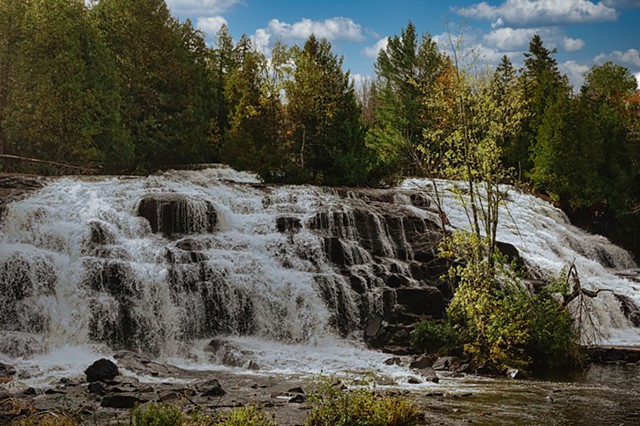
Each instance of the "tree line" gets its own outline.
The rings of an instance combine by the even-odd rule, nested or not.
[[[389,185],[406,176],[454,177],[455,163],[479,161],[494,155],[509,173],[496,177],[502,182],[518,182],[548,195],[568,210],[592,207],[615,216],[628,245],[634,245],[640,201],[640,97],[635,79],[628,69],[610,62],[592,67],[577,93],[558,69],[553,50],[546,48],[538,34],[532,37],[522,68],[517,70],[506,56],[496,68],[473,73],[463,68],[455,46],[439,46],[428,33],[419,34],[412,23],[390,38],[375,62],[376,78],[357,89],[328,41],[311,35],[302,47],[275,43],[269,57],[254,48],[246,35],[234,42],[226,25],[219,30],[215,47],[206,45],[204,35],[188,21],[181,22],[172,16],[164,0],[101,0],[88,7],[83,0],[0,0],[0,154],[86,167],[104,173],[141,173],[179,164],[222,161],[240,169],[256,172],[267,182],[308,183],[328,185]],[[494,142],[490,149],[463,144],[475,135],[477,141],[489,134]],[[31,171],[47,172],[47,163],[30,163]],[[16,165],[4,161],[0,166],[7,171]],[[460,127],[461,116],[474,122]],[[593,226],[608,227],[594,221]]]

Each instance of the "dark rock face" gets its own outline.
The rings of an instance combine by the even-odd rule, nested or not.
[[[103,407],[122,409],[131,409],[135,407],[137,403],[144,402],[138,396],[129,394],[112,394],[104,397],[101,402],[100,406]]]
[[[199,385],[199,387],[202,391],[202,396],[209,397],[219,397],[225,395],[226,393],[222,388],[220,384],[217,379],[213,379]]]
[[[11,366],[0,362],[0,382],[3,377],[10,377],[16,374],[16,369]]]
[[[156,195],[149,195],[141,199],[137,208],[137,214],[149,221],[153,233],[162,233],[167,235],[178,234],[211,233],[215,231],[217,220],[217,212],[211,203],[207,201],[194,199],[184,195],[176,194],[160,194]]]
[[[88,367],[85,371],[86,377],[88,382],[94,382],[101,381],[110,380],[118,376],[119,372],[117,365],[111,361],[104,358],[96,361]]]
[[[43,187],[46,181],[44,178],[39,177],[19,176],[4,175],[6,176],[0,176],[0,219],[1,219],[6,208],[9,203],[19,200],[30,193]]]

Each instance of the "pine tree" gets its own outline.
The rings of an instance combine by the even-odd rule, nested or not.
[[[375,67],[377,78],[376,87],[378,95],[376,114],[376,125],[371,129],[368,143],[375,148],[382,161],[378,166],[400,174],[416,173],[415,163],[416,147],[423,142],[423,131],[432,124],[429,111],[424,108],[424,98],[429,95],[437,81],[449,65],[448,59],[438,51],[437,45],[430,35],[426,34],[419,38],[414,25],[410,21],[406,29],[401,29],[401,35],[390,37],[386,48],[380,51]]]
[[[12,63],[12,77],[7,87],[6,104],[2,126],[8,151],[25,156],[86,166],[106,166],[109,171],[128,165],[131,151],[118,111],[120,101],[114,76],[113,61],[89,21],[86,8],[82,1],[54,0],[34,0],[27,3],[18,41],[15,45],[15,57]]]
[[[214,106],[211,101],[212,89],[207,69],[209,58],[202,34],[193,28],[190,22],[181,23],[171,16],[164,0],[101,0],[92,10],[95,21],[110,49],[116,57],[118,79],[123,103],[122,114],[126,125],[130,131],[135,145],[136,161],[140,170],[152,169],[162,165],[199,161],[211,161],[210,132]]]
[[[330,44],[326,39],[318,40],[313,34],[306,42],[303,49],[294,55],[295,65],[292,79],[286,86],[286,93],[291,130],[291,137],[294,156],[293,168],[290,174],[300,173],[300,179],[314,183],[334,185],[339,184],[356,185],[366,183],[369,175],[372,154],[366,147],[364,141],[364,130],[360,120],[360,111],[355,98],[353,84],[350,80],[349,73],[342,70],[342,59],[332,54]]]

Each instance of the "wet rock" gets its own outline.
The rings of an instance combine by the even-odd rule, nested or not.
[[[109,395],[104,397],[101,402],[100,406],[105,407],[121,409],[130,409],[135,408],[136,404],[146,401],[140,399],[137,395],[120,393],[120,394]]]
[[[401,365],[402,361],[401,358],[397,357],[393,357],[386,359],[384,362],[384,364],[389,366],[396,365]]]
[[[38,393],[36,389],[32,387],[29,387],[23,391],[22,394],[25,396],[36,396]]]
[[[153,233],[162,233],[167,235],[180,234],[210,233],[215,231],[217,220],[217,213],[214,207],[209,201],[196,199],[182,194],[167,193],[148,195],[141,199],[137,208],[137,215],[148,220]]]
[[[103,383],[95,381],[97,382],[95,382],[89,383],[88,388],[89,393],[102,395],[106,395],[107,391],[106,387]]]
[[[405,307],[408,313],[419,315],[425,315],[440,319],[443,315],[447,304],[441,292],[436,287],[425,287],[423,288],[402,288],[395,290],[396,294],[396,303]]]
[[[17,370],[13,367],[7,364],[0,362],[0,379],[4,377],[11,377],[15,375]]]
[[[434,383],[438,383],[439,379],[436,372],[433,368],[429,367],[425,368],[424,368],[417,371],[425,380]]]
[[[458,371],[463,361],[459,357],[453,356],[446,356],[439,358],[434,362],[432,366],[434,370],[439,371]]]
[[[520,379],[524,378],[524,374],[521,370],[513,368],[509,368],[506,373],[507,377],[514,379]]]
[[[306,396],[302,394],[295,394],[290,398],[288,402],[291,403],[302,403],[306,402]]]
[[[256,362],[252,360],[250,360],[244,364],[243,367],[244,369],[256,371],[261,370],[261,369],[260,365]]]
[[[407,383],[412,384],[421,384],[422,382],[423,381],[414,376],[410,376],[407,380]]]
[[[302,227],[300,219],[293,217],[286,216],[276,217],[276,228],[278,232],[290,235],[298,233]]]
[[[433,362],[430,357],[426,356],[427,355],[422,355],[413,360],[410,365],[410,368],[417,369],[423,369],[428,368],[433,366]]]
[[[224,396],[226,393],[220,384],[217,379],[213,379],[198,385],[198,389],[202,391],[202,396],[207,397],[217,397]]]
[[[302,387],[296,387],[289,389],[287,392],[294,394],[305,394],[304,389],[303,391]]]
[[[117,365],[113,362],[104,358],[96,361],[87,368],[84,372],[86,375],[88,382],[92,382],[110,380],[114,379],[119,373]]]

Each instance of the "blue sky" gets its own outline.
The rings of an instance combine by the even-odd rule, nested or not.
[[[411,19],[419,33],[428,32],[439,42],[447,30],[447,21],[455,28],[462,20],[467,22],[464,37],[466,43],[480,51],[485,61],[493,65],[506,53],[519,68],[531,37],[535,33],[540,34],[547,47],[558,49],[556,57],[561,69],[577,87],[581,84],[583,73],[593,66],[609,60],[626,67],[640,79],[640,0],[527,0],[471,1],[465,0],[441,1],[418,0],[166,0],[172,13],[182,20],[188,18],[207,34],[207,41],[215,45],[215,32],[225,22],[236,40],[244,33],[251,37],[255,45],[266,51],[278,39],[290,44],[301,43],[312,33],[330,40],[335,52],[345,56],[344,64],[356,79],[375,76],[373,65],[379,48],[385,45],[386,37],[398,35]]]

